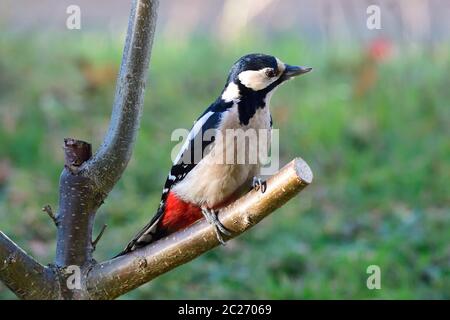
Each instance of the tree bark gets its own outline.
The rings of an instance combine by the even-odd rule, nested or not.
[[[129,21],[128,29],[119,76],[116,88],[115,97],[109,129],[103,143],[92,159],[84,164],[80,170],[81,175],[94,181],[98,191],[107,194],[120,178],[130,159],[139,127],[143,104],[144,93],[146,82],[157,17],[158,0],[134,0]]]
[[[59,210],[56,217],[57,233],[57,242],[55,263],[59,267],[74,265],[82,267],[86,264],[90,263],[92,259],[92,253],[91,236],[93,227],[95,211],[98,207],[99,202],[96,198],[95,188],[91,180],[77,174],[79,166],[91,158],[91,146],[86,142],[68,138],[64,140],[65,162],[65,167],[60,177],[59,198]]]
[[[45,267],[32,258],[27,253],[0,231],[0,280],[21,299],[58,299],[58,287],[59,285],[54,272],[49,267]]]

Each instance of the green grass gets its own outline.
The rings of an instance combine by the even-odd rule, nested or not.
[[[353,90],[363,58],[359,47],[316,48],[286,39],[250,41],[223,46],[202,38],[194,39],[186,45],[175,45],[171,39],[156,38],[141,128],[132,161],[123,177],[98,213],[96,226],[109,225],[96,253],[98,260],[112,257],[151,218],[158,204],[163,183],[170,166],[170,152],[175,143],[170,141],[170,134],[175,128],[188,127],[220,92],[231,64],[244,53],[259,51],[271,53],[290,63],[314,66],[314,72],[282,86],[271,101],[275,128],[279,128],[282,165],[296,156],[302,156],[311,166],[315,175],[314,183],[298,196],[251,231],[232,241],[124,296],[129,299],[198,298],[254,298],[295,299],[450,298],[450,145],[449,141],[450,111],[449,45],[423,51],[409,51],[402,48],[389,60],[377,66],[378,80],[361,98],[353,98]],[[86,92],[84,78],[74,62],[82,56],[97,66],[119,66],[122,47],[120,38],[113,41],[98,35],[71,35],[62,37],[22,36],[0,38],[0,162],[7,163],[0,172],[0,229],[44,263],[50,263],[54,255],[55,229],[40,208],[48,203],[56,207],[58,179],[63,162],[61,148],[63,137],[74,137],[90,141],[97,148],[108,124],[114,86],[113,80],[90,93]],[[381,266],[382,290],[368,290],[366,268],[373,264]],[[0,285],[0,298],[14,297],[7,289]]]

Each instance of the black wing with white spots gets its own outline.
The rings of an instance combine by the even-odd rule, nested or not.
[[[211,111],[209,107],[208,110],[196,121],[201,121],[203,117],[207,117],[200,127],[198,131],[194,131],[195,127],[191,129],[188,139],[189,142],[181,150],[176,163],[172,167],[165,183],[161,199],[160,209],[163,209],[164,203],[169,192],[174,185],[183,180],[186,176],[203,158],[207,154],[206,150],[211,144],[215,140],[214,136],[206,140],[202,139],[203,135],[207,130],[216,129],[223,113]],[[201,150],[197,150],[198,146],[201,144]]]

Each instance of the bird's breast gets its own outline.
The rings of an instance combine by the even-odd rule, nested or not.
[[[194,203],[200,206],[215,207],[240,190],[246,190],[250,188],[252,178],[259,174],[262,153],[267,153],[270,146],[270,113],[268,107],[257,109],[247,125],[243,126],[239,121],[237,106],[234,106],[225,112],[218,128],[218,133],[208,152],[196,166],[189,173],[185,178],[174,186],[173,190],[179,197],[188,202]]]

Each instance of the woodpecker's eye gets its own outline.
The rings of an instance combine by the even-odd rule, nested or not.
[[[271,78],[276,76],[276,74],[274,70],[272,69],[267,69],[265,72],[267,77]]]

